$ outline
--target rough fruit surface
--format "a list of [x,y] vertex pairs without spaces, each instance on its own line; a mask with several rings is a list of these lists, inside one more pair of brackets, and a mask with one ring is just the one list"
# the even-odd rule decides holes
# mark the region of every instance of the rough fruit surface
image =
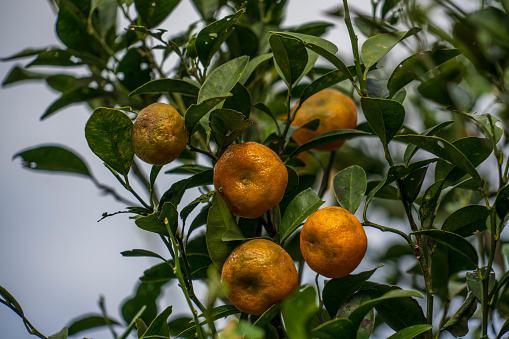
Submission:
[[233,145],[226,150],[215,165],[213,179],[214,185],[234,215],[246,218],[256,218],[261,216],[280,202],[284,195],[288,182],[288,173],[286,167],[275,152],[261,144],[252,141]]
[[228,291],[227,297],[240,311],[255,315],[260,315],[277,302],[281,301],[293,293],[298,285],[298,275],[293,261],[288,253],[279,245],[269,240],[263,239],[255,239],[244,243],[234,249],[223,266],[221,278]]
[[132,136],[132,143],[135,154],[144,162],[154,165],[164,165],[169,163],[176,159],[186,146],[188,138],[184,119],[174,107],[168,104],[162,103],[154,103],[141,110],[136,119],[133,125]]
[[309,216],[302,229],[300,237],[300,246],[303,257],[312,270],[328,278],[338,278],[343,277],[351,273],[361,262],[365,254],[367,247],[367,238],[364,230],[361,224],[356,217],[345,209],[333,206],[320,209]]
[[[291,124],[295,126],[301,126],[315,119],[320,119],[320,123],[318,127],[315,131],[304,128],[298,130],[291,136],[298,144],[302,144],[315,137],[324,133],[335,130],[350,129],[355,129],[357,125],[357,109],[355,104],[351,98],[337,90],[333,89],[325,89],[308,98],[302,105],[298,111],[295,119]],[[334,150],[342,146],[345,140],[341,140],[317,147],[317,150],[327,151]],[[292,112],[296,109],[296,105]]]

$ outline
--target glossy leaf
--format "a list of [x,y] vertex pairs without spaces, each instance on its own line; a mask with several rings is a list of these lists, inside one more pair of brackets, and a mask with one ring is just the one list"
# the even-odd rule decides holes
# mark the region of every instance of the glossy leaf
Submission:
[[227,96],[243,74],[249,60],[249,56],[243,56],[232,60],[231,60],[215,68],[208,76],[201,88],[198,94],[198,104],[199,104],[210,98],[222,97]]
[[228,98],[230,95],[225,96],[209,98],[205,100],[199,104],[192,104],[187,110],[185,114],[185,122],[187,130],[190,136],[193,134],[196,126],[203,117],[215,107]]
[[149,29],[157,26],[165,20],[166,18],[174,9],[180,2],[180,0],[167,0],[163,1],[143,0],[134,0],[135,5],[138,13],[144,25]]
[[445,221],[442,226],[442,230],[443,230],[455,233],[463,237],[469,237],[477,231],[481,232],[487,229],[486,223],[489,215],[489,213],[486,207],[481,205],[469,205],[458,210],[451,214]]
[[216,109],[210,113],[210,125],[213,137],[219,150],[223,150],[237,139],[247,127],[249,127],[253,122],[247,119],[245,115],[234,110],[228,109]]
[[315,314],[318,310],[318,306],[316,304],[316,291],[310,286],[305,286],[283,301],[281,308],[287,334],[290,339],[306,339],[310,338],[309,334],[310,330],[307,325],[309,321]]
[[239,81],[239,83],[245,85],[250,76],[252,75],[257,67],[264,62],[273,58],[273,54],[271,53],[266,53],[253,58],[248,63],[243,74],[242,75]]
[[495,207],[497,214],[501,219],[505,219],[506,216],[509,212],[509,186],[505,186],[507,187],[502,188],[497,194],[495,202]]
[[419,135],[400,135],[395,138],[395,140],[413,144],[453,164],[472,176],[481,186],[482,184],[482,179],[472,164],[464,154],[453,145],[446,140],[438,137]]
[[402,40],[419,32],[422,29],[414,27],[407,32],[395,32],[379,34],[369,38],[364,42],[361,48],[361,58],[364,63],[368,69],[384,56]]
[[227,98],[223,104],[223,108],[232,109],[241,113],[247,118],[249,118],[251,112],[252,104],[251,100],[251,96],[248,90],[239,82],[231,89],[232,96]]
[[348,338],[354,338],[355,333],[353,327],[353,323],[348,319],[341,318],[330,320],[318,326],[311,331],[312,338],[325,339]]
[[41,146],[39,147],[23,151],[14,155],[13,158],[20,156],[23,160],[22,165],[28,169],[39,170],[55,171],[80,174],[88,176],[92,176],[85,162],[80,157],[70,150],[59,146]]
[[153,93],[177,93],[184,94],[192,96],[197,96],[200,88],[187,81],[179,79],[157,79],[148,82],[144,84],[137,88],[128,95],[131,96],[140,94]]
[[283,242],[286,239],[293,233],[306,218],[314,212],[324,203],[310,187],[296,195],[286,209],[283,215],[280,226],[281,241]]
[[359,130],[350,130],[346,129],[344,130],[336,130],[322,134],[308,141],[293,151],[288,157],[292,157],[302,152],[310,150],[319,146],[331,143],[336,141],[343,140],[349,140],[357,137],[370,136],[373,134]]
[[322,56],[331,63],[339,70],[353,83],[355,83],[355,81],[347,66],[344,63],[344,62],[333,53],[322,47],[316,44],[312,43],[306,43],[306,48],[307,48]]
[[236,247],[237,243],[232,241],[223,241],[223,235],[228,231],[234,232],[241,237],[242,233],[228,207],[221,196],[216,193],[213,198],[212,205],[209,210],[207,221],[206,237],[209,254],[212,261],[219,270],[222,267],[232,250]]
[[305,34],[294,32],[279,32],[276,34],[283,36],[287,36],[299,39],[305,43],[313,44],[319,46],[324,49],[333,54],[337,53],[338,49],[336,45],[329,41],[325,39],[313,35]]
[[367,186],[366,175],[361,166],[354,165],[340,171],[334,176],[333,183],[333,188],[338,204],[349,211],[350,213],[354,214],[357,209],[360,205],[365,194]]
[[232,26],[237,20],[242,13],[241,9],[234,14],[227,16],[220,20],[213,22],[201,30],[198,34],[196,40],[196,49],[200,60],[203,66],[207,69],[213,56],[220,48],[223,42],[226,40],[233,30]]
[[420,334],[432,329],[432,325],[426,324],[423,324],[419,325],[413,325],[403,329],[394,334],[387,338],[388,339],[410,339],[414,338]]
[[134,156],[134,152],[131,143],[131,132],[133,123],[129,117],[121,111],[115,109],[103,108],[96,108],[88,120],[85,127],[85,136],[89,146],[94,153],[112,168],[126,177],[130,169]]
[[464,302],[456,312],[449,320],[440,330],[441,331],[447,330],[453,335],[457,337],[461,337],[465,335],[469,332],[468,324],[468,320],[472,317],[475,312],[477,308],[477,300],[473,294],[470,292]]
[[50,105],[41,117],[40,119],[43,120],[54,114],[56,112],[72,104],[77,103],[83,102],[105,96],[110,95],[102,89],[98,88],[80,87],[63,93],[59,98]]
[[330,279],[325,285],[322,294],[324,305],[331,317],[335,317],[341,306],[347,299],[357,291],[361,289],[364,284],[374,273],[381,265],[380,265],[371,270],[354,275],[350,275],[340,278]]
[[308,60],[308,55],[303,42],[299,39],[282,35],[276,33],[271,35],[269,38],[269,42],[272,50],[274,59],[277,67],[276,68],[279,74],[289,87],[293,86],[302,75],[306,67]]
[[90,329],[104,326],[113,325],[121,325],[117,321],[107,318],[101,314],[96,315],[88,315],[84,316],[79,319],[73,321],[68,327],[68,335],[74,335],[80,332]]
[[59,8],[58,19],[56,25],[56,32],[61,41],[68,47],[75,50],[93,54],[99,51],[99,44],[97,40],[87,28],[89,15],[91,10],[90,6],[90,2],[83,1],[77,2],[69,0],[63,0],[59,2]]
[[384,145],[388,144],[402,127],[405,119],[405,111],[402,105],[398,102],[392,100],[380,99],[376,99],[363,97],[361,100],[361,106],[368,123],[378,136]]
[[430,230],[424,230],[418,231],[411,233],[417,236],[422,235],[428,236],[432,239],[439,242],[443,243],[466,257],[475,265],[477,266],[478,260],[478,255],[476,250],[470,242],[466,240],[462,237],[454,233],[442,230],[437,230],[434,229]]
[[422,51],[414,54],[402,61],[395,69],[391,75],[387,84],[387,87],[391,96],[393,95],[406,85],[412,81],[419,78],[427,72],[435,68],[460,54],[459,50],[455,49],[443,49],[441,50],[434,50]]

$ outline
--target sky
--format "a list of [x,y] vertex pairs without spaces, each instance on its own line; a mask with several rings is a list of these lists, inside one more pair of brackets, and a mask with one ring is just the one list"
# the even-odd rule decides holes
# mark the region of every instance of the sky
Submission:
[[[42,113],[59,96],[44,83],[25,83],[0,88],[0,98],[3,119],[0,125],[0,190],[0,214],[2,218],[0,226],[0,284],[10,291],[23,308],[26,316],[39,331],[48,336],[59,331],[74,319],[86,313],[99,313],[97,303],[101,295],[105,297],[107,309],[114,319],[121,320],[120,307],[125,299],[134,292],[137,280],[144,270],[159,262],[146,258],[123,258],[119,252],[135,248],[145,248],[160,253],[165,253],[158,237],[138,229],[125,214],[99,221],[102,213],[123,210],[125,206],[109,196],[102,196],[90,180],[78,175],[63,175],[32,171],[22,168],[20,158],[12,158],[20,151],[44,144],[59,144],[71,149],[84,158],[89,168],[101,182],[122,190],[99,159],[88,148],[84,135],[84,126],[91,111],[83,105],[74,105],[43,121],[38,120]],[[48,2],[39,0],[0,1],[0,57],[10,56],[28,47],[37,48],[60,44],[54,30],[55,16]],[[307,0],[290,0],[285,25],[296,25],[325,19],[322,12],[336,6],[337,2],[326,0],[314,0],[312,7]],[[169,20],[160,27],[177,34],[199,18],[189,0],[182,0]],[[0,338],[33,338],[26,331],[20,318],[6,307],[0,304]],[[339,46],[341,55],[351,55],[346,28],[340,23],[339,27],[330,32],[328,38]],[[30,59],[23,59],[15,62],[0,62],[0,78],[4,79],[15,64],[26,65]],[[162,302],[178,305],[185,301],[182,297],[167,293],[162,296]],[[106,330],[94,330],[84,333],[88,338],[112,338]],[[166,176],[160,184],[161,193],[173,182],[184,177]],[[369,0],[362,0],[350,6],[363,10],[370,9]],[[372,239],[375,234],[372,229],[368,231],[368,239]]]

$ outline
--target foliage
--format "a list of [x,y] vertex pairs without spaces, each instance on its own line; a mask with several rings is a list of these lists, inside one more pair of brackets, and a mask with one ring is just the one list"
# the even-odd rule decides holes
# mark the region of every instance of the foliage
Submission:
[[[509,213],[509,165],[506,130],[509,120],[509,2],[502,0],[481,0],[478,8],[465,10],[458,1],[441,0],[434,2],[390,0],[372,1],[372,16],[351,11],[346,0],[341,7],[327,11],[336,25],[346,25],[353,48],[353,60],[341,60],[336,44],[323,38],[331,24],[326,22],[307,23],[295,28],[281,26],[286,1],[192,0],[203,20],[174,37],[164,30],[164,24],[180,1],[112,0],[51,1],[57,7],[56,32],[62,43],[59,47],[24,50],[2,61],[31,59],[26,67],[15,66],[2,82],[4,86],[29,81],[43,81],[62,94],[42,114],[41,119],[48,119],[73,103],[86,103],[93,111],[84,129],[88,144],[106,167],[138,203],[125,208],[136,226],[161,238],[169,252],[163,255],[144,249],[125,250],[121,255],[157,257],[163,262],[145,270],[135,293],[121,305],[123,321],[112,320],[100,301],[101,313],[88,313],[49,338],[65,338],[95,327],[108,327],[115,338],[125,338],[135,332],[138,338],[215,337],[221,332],[219,319],[234,316],[241,320],[227,323],[222,337],[277,338],[368,338],[382,322],[394,330],[391,338],[438,338],[446,331],[455,336],[500,337],[509,330],[508,274],[505,268],[508,253],[503,232]],[[305,266],[297,243],[301,224],[324,203],[327,191],[336,199],[332,202],[358,214],[364,226],[391,233],[394,242],[372,260],[386,265],[325,282],[324,287],[303,284],[292,296],[257,317],[241,313],[227,301],[219,278],[221,265],[238,242],[265,236],[283,246],[297,263],[301,277]],[[287,167],[290,180],[281,203],[259,219],[234,218],[218,194],[211,189],[213,166],[229,144],[254,140],[275,150]],[[154,165],[148,179],[141,174],[131,144],[132,121],[140,110],[156,101],[168,101],[182,113],[189,136],[187,147],[176,161],[180,164],[163,174],[188,174],[159,197],[154,189],[163,167]],[[290,126],[299,110],[291,106],[330,86],[353,96],[364,117],[356,129],[328,132],[298,146],[291,137],[296,128]],[[128,204],[126,196],[96,181],[82,158],[67,148],[44,144],[17,154],[28,169],[80,174],[92,180],[99,189]],[[156,303],[162,287],[174,279],[185,296],[190,316],[174,316],[172,305],[159,310]],[[20,316],[30,334],[47,338],[30,324],[17,300],[1,286],[0,301]],[[203,194],[186,206],[180,204],[185,191],[198,186]],[[330,152],[316,152],[315,147],[347,138],[343,148]],[[382,211],[405,227],[390,227],[375,219],[376,211]],[[136,192],[129,183],[133,176],[143,180],[146,192]],[[207,296],[194,294],[195,280],[207,282]],[[398,265],[406,257],[412,258],[414,266],[404,273]],[[37,72],[38,66],[57,66],[55,73]],[[87,71],[78,78],[69,71],[78,65]],[[367,37],[359,49],[357,33]],[[404,47],[406,58],[391,50]],[[177,56],[177,64],[170,64],[170,56]],[[383,277],[372,281],[375,270]],[[312,122],[300,128],[316,129]]]

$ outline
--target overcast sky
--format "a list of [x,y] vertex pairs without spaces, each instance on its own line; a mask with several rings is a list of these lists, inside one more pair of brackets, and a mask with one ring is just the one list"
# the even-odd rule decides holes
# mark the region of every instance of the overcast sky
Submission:
[[[27,317],[38,330],[48,336],[58,331],[72,319],[87,313],[98,313],[97,302],[101,294],[105,296],[107,307],[114,319],[122,320],[119,311],[123,301],[134,292],[137,280],[144,270],[158,262],[145,258],[123,258],[119,252],[135,248],[146,248],[166,255],[157,237],[139,230],[125,214],[97,222],[103,212],[112,212],[124,209],[124,205],[116,202],[110,197],[102,197],[92,183],[86,178],[74,175],[56,175],[22,169],[19,158],[12,160],[13,155],[22,150],[42,144],[61,144],[75,151],[87,160],[87,164],[99,181],[120,189],[102,163],[89,149],[84,138],[84,126],[91,112],[82,105],[72,106],[41,122],[39,118],[48,106],[57,98],[57,94],[42,83],[24,83],[0,88],[0,98],[3,119],[0,125],[0,163],[1,167],[0,186],[0,213],[2,217],[0,229],[0,284],[9,290],[21,304]],[[39,0],[0,1],[0,57],[9,56],[29,47],[36,48],[59,44],[54,29],[55,17],[47,1]],[[339,1],[313,0],[312,5],[306,0],[289,0],[286,25],[295,25],[326,19],[321,12],[337,5]],[[33,338],[26,331],[20,318],[6,307],[0,304],[0,338]],[[160,26],[172,33],[181,32],[198,17],[189,0],[183,0],[167,22]],[[341,27],[332,31],[328,38],[339,46],[342,55],[351,55],[345,27],[340,22]],[[4,78],[15,64],[26,65],[27,60],[0,63],[0,79]],[[167,305],[181,302],[180,294],[169,296],[167,292],[161,299]],[[111,338],[108,331],[87,332],[86,337]],[[351,5],[367,11],[370,6],[368,0],[363,0]],[[160,191],[172,184],[166,175]],[[187,307],[173,307],[185,312]]]

